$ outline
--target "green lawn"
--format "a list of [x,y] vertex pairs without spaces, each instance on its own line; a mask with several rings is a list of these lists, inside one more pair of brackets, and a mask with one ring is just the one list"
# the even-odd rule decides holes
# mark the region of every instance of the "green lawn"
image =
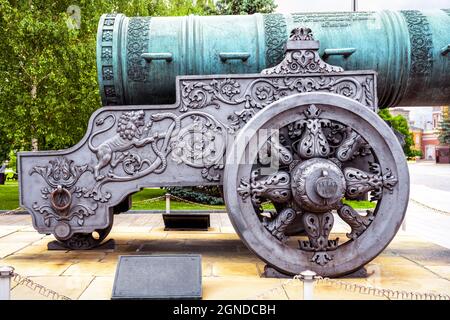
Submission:
[[19,207],[18,182],[17,181],[7,181],[4,185],[0,185],[0,210],[11,210],[15,209]]
[[[151,199],[156,198],[165,194],[165,190],[158,188],[146,188],[132,196],[133,202],[132,210],[165,210],[165,199],[151,201]],[[11,210],[16,208],[19,206],[18,193],[18,182],[6,182],[5,185],[0,185],[0,210]],[[213,209],[218,210],[222,210],[226,207],[222,205],[200,205],[182,202],[171,199],[171,210],[209,210]],[[345,203],[350,205],[355,209],[367,209],[375,207],[375,203],[367,201],[358,201],[344,200]],[[273,209],[273,204],[265,204],[263,206],[265,210]]]

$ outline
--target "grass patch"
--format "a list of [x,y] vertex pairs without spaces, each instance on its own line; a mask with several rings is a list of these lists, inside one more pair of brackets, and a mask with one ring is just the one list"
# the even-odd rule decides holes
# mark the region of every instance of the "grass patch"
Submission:
[[4,185],[0,185],[0,210],[11,210],[15,209],[19,207],[19,199],[18,182],[16,181],[7,181]]
[[[133,203],[132,210],[165,210],[166,203],[164,199],[153,201],[145,201],[165,195],[165,189],[155,188],[147,188],[135,193],[132,197]],[[18,181],[7,181],[4,185],[0,185],[0,210],[12,210],[19,207],[19,202]],[[193,204],[175,200],[171,200],[171,210],[225,210],[225,205],[205,205]],[[375,208],[376,203],[368,201],[344,200],[344,203],[349,205],[356,209],[370,209]],[[273,210],[274,208],[272,203],[262,205],[265,210]]]
[[354,209],[371,209],[375,208],[376,204],[376,202],[374,202],[363,200],[349,200],[345,199],[344,198],[343,203],[348,205],[352,207]]
[[[158,200],[154,201],[145,201],[165,195],[165,190],[157,188],[148,188],[140,191],[132,196],[133,204],[131,210],[166,210],[166,203],[165,199]],[[221,210],[225,209],[225,205],[209,205],[193,204],[175,200],[171,199],[170,205],[172,210]]]

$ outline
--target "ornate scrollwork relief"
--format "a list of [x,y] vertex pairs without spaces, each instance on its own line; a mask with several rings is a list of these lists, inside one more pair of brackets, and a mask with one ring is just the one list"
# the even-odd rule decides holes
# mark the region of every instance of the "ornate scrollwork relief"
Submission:
[[73,204],[73,194],[79,199],[83,193],[83,188],[76,185],[81,176],[87,172],[93,172],[93,169],[86,164],[82,165],[76,165],[73,160],[70,160],[65,157],[59,157],[49,161],[49,165],[45,166],[34,166],[29,173],[31,175],[37,173],[44,179],[48,186],[41,189],[42,199],[50,200],[41,206],[36,201],[33,205],[33,209],[43,215],[44,223],[49,228],[52,218],[56,221],[70,221],[76,217],[78,225],[83,226],[85,218],[95,214],[96,204],[92,207],[82,203]]
[[344,175],[347,183],[346,196],[349,198],[356,198],[363,195],[369,191],[371,194],[371,201],[379,200],[382,198],[384,189],[388,190],[392,192],[393,187],[397,184],[398,180],[388,167],[386,168],[384,174],[382,174],[380,165],[376,163],[370,163],[370,169],[371,173],[369,173],[359,169],[349,167],[344,169]]
[[116,14],[108,14],[105,18],[102,27],[101,47],[100,48],[101,52],[100,59],[101,68],[103,84],[103,94],[106,101],[103,102],[107,105],[115,105],[119,103],[121,99],[120,95],[117,90],[115,84],[115,76],[113,60],[113,32],[117,17]]
[[337,211],[337,212],[341,219],[345,221],[351,228],[351,232],[347,233],[347,237],[351,239],[355,239],[358,237],[364,232],[374,219],[374,215],[373,211],[369,210],[366,211],[367,214],[364,216],[361,215],[350,206],[348,205],[342,205]]
[[401,12],[405,19],[407,24],[411,46],[411,62],[410,75],[421,75],[425,76],[430,74],[433,67],[433,48],[432,35],[430,25],[425,15],[417,10],[404,10],[399,12]]
[[302,158],[307,159],[315,157],[319,157],[323,158],[328,156],[330,152],[330,149],[328,141],[323,133],[322,128],[330,125],[330,121],[326,119],[319,118],[320,112],[321,112],[315,105],[311,105],[305,112],[306,120],[300,120],[300,126],[304,128],[302,136],[298,144],[293,148],[296,148],[298,153]]
[[268,199],[276,203],[284,203],[291,199],[290,175],[286,172],[281,171],[271,175],[260,177],[260,170],[256,170],[252,172],[250,179],[242,179],[238,188],[238,192],[244,201],[250,196],[253,205],[259,207],[262,203],[263,199]]
[[[319,41],[314,41],[310,28],[295,28],[291,33],[284,60],[274,67],[261,71],[262,76],[257,78],[231,78],[204,80],[181,80],[181,96],[180,111],[185,112],[191,109],[199,109],[210,107],[220,108],[227,105],[241,108],[228,116],[231,126],[236,131],[257,112],[273,102],[290,95],[298,93],[323,91],[338,94],[358,101],[375,111],[376,109],[374,79],[373,75],[335,75],[342,72],[343,68],[330,65],[323,61],[318,53]],[[269,21],[276,15],[267,15],[265,19]]]
[[289,238],[284,233],[289,225],[293,222],[297,215],[297,213],[294,209],[290,208],[285,208],[273,218],[273,216],[271,221],[266,217],[263,218],[263,224],[270,233],[279,240],[283,242]]
[[266,65],[270,67],[274,66],[281,61],[282,61],[284,53],[283,46],[287,38],[288,33],[287,29],[287,25],[284,16],[281,14],[267,14],[263,15],[264,21],[265,43],[266,53],[265,51]]
[[[94,167],[94,175],[96,182],[92,189],[85,192],[84,197],[91,197],[97,201],[106,202],[111,198],[111,193],[101,191],[104,184],[111,182],[121,182],[135,180],[151,174],[159,174],[165,171],[167,167],[168,155],[176,163],[182,163],[191,167],[202,169],[201,176],[210,181],[218,181],[221,176],[213,171],[223,169],[223,158],[227,141],[227,128],[211,115],[206,113],[193,111],[178,115],[174,113],[153,113],[147,121],[144,110],[132,110],[134,111],[123,112],[117,120],[113,112],[95,121],[96,126],[101,128],[93,133],[88,142],[89,149],[97,156],[97,163]],[[97,146],[92,141],[98,136],[114,130],[115,134]],[[165,121],[167,130],[158,131],[153,129],[154,123]]]
[[332,212],[328,212],[321,214],[305,213],[303,216],[303,220],[309,241],[299,241],[300,247],[302,250],[309,251],[315,252],[310,260],[322,266],[332,260],[332,256],[326,252],[331,251],[337,248],[339,239],[329,240],[328,238],[334,223],[334,218]]
[[319,43],[314,40],[311,29],[302,27],[293,29],[287,44],[287,48],[285,56],[282,62],[281,62],[276,66],[263,70],[261,74],[297,74],[320,73],[343,72],[343,68],[331,65],[323,61],[318,52],[319,47]]
[[[280,129],[279,139],[275,139],[275,135],[271,135],[258,151],[251,172],[250,178],[242,177],[237,191],[243,201],[250,200],[264,227],[277,239],[285,243],[288,238],[286,232],[297,216],[302,219],[308,239],[300,241],[300,250],[312,252],[311,261],[323,266],[333,259],[332,251],[338,247],[339,239],[329,239],[334,221],[332,211],[336,210],[340,217],[352,228],[347,237],[355,241],[369,226],[375,217],[374,212],[368,211],[367,215],[361,215],[349,205],[343,203],[344,198],[351,199],[370,193],[372,201],[381,200],[384,190],[393,191],[398,180],[388,167],[382,173],[380,164],[370,161],[377,158],[373,153],[373,149],[361,135],[350,127],[335,120],[324,118],[320,107],[311,103],[300,115],[300,119],[292,122]],[[279,158],[281,153],[289,155],[281,161],[277,171],[268,175],[263,175],[262,170],[269,163],[266,158],[270,155]],[[347,166],[351,160],[352,164],[362,163],[365,157],[369,157],[369,164],[370,172]],[[261,205],[266,202],[273,202],[276,212],[265,212]]]
[[361,12],[331,12],[309,13],[308,14],[302,13],[295,13],[291,14],[293,22],[297,24],[306,25],[313,23],[319,23],[322,28],[334,28],[332,27],[341,28],[348,27],[353,23],[359,21],[375,21],[376,19],[373,12]]
[[346,137],[336,151],[336,157],[339,161],[343,162],[348,161],[353,159],[359,155],[364,155],[368,154],[368,145],[362,137],[357,133],[349,128],[346,128]]
[[208,81],[195,81],[187,80],[181,82],[181,104],[180,111],[185,112],[191,109],[200,109],[208,107],[220,108],[222,106],[238,106],[241,108],[229,116],[230,126],[237,130],[259,111],[268,105],[282,98],[296,93],[313,92],[326,92],[338,94],[354,99],[371,108],[375,109],[375,102],[373,96],[373,81],[370,77],[326,76],[318,76],[294,77],[273,77],[250,80],[246,79],[215,79]]
[[128,80],[138,82],[143,82],[147,80],[149,69],[149,65],[141,56],[142,53],[148,52],[148,45],[151,17],[133,17],[135,18],[130,18],[127,31],[127,72]]

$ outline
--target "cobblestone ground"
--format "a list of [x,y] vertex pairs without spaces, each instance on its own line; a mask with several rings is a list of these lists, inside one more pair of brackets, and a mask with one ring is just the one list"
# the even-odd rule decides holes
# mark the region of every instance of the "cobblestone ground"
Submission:
[[[41,235],[34,231],[29,215],[0,216],[0,265],[10,265],[16,268],[17,272],[47,287],[73,299],[110,299],[117,259],[119,255],[158,253],[202,253],[203,287],[203,299],[245,299],[249,298],[272,299],[302,299],[301,284],[296,282],[283,285],[287,279],[274,279],[260,278],[265,265],[245,247],[234,231],[226,214],[211,214],[211,229],[206,232],[165,232],[161,215],[141,214],[123,214],[115,217],[115,223],[110,237],[116,240],[116,248],[112,250],[72,251],[47,251],[46,244],[53,239],[52,236]],[[366,266],[369,277],[352,277],[341,279],[345,282],[361,284],[366,286],[402,290],[450,294],[450,250],[449,250],[415,234],[416,226],[424,223],[420,218],[426,216],[425,220],[446,218],[450,220],[450,216],[442,216],[430,210],[425,212],[421,206],[411,202],[409,209],[406,231],[400,231],[394,240],[382,254]],[[321,284],[316,286],[315,295],[317,299],[387,299],[386,296],[374,296],[347,291],[330,285]],[[26,286],[14,284],[12,299],[46,299]],[[338,221],[333,232],[343,233],[347,231],[346,225]]]
[[[251,253],[238,238],[226,214],[211,214],[211,228],[207,231],[165,232],[161,215],[155,214],[123,214],[115,216],[114,228],[109,237],[116,241],[115,250],[67,251],[47,251],[47,244],[53,237],[39,234],[33,229],[29,215],[0,215],[0,265],[11,265],[20,274],[73,299],[110,299],[117,260],[120,255],[160,253],[198,253],[202,255],[203,299],[302,299],[302,284],[297,282],[284,283],[288,280],[261,278],[265,264]],[[450,165],[438,165],[427,162],[409,164],[411,180],[410,202],[404,224],[391,244],[375,259],[366,266],[368,277],[354,275],[341,279],[343,282],[393,290],[427,292],[450,295],[450,238],[447,233],[450,228]],[[315,295],[316,299],[388,299],[388,295],[381,296],[367,295],[322,283],[316,286]],[[46,299],[36,291],[14,282],[12,299]],[[333,232],[343,235],[350,230],[337,216]]]

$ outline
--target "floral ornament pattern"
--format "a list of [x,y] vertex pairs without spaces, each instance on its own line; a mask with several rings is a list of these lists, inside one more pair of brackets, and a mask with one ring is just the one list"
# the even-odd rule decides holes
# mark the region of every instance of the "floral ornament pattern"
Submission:
[[76,185],[80,177],[87,172],[93,172],[93,169],[87,165],[75,165],[74,161],[70,160],[65,157],[59,157],[49,161],[49,166],[37,166],[33,167],[29,174],[32,175],[37,173],[45,180],[49,187],[45,187],[41,189],[42,199],[49,199],[51,203],[43,205],[33,204],[33,209],[39,212],[43,215],[45,225],[49,227],[52,219],[59,221],[69,221],[76,217],[78,225],[82,227],[85,218],[95,214],[96,205],[93,209],[81,203],[73,204],[73,194],[78,198],[82,197],[84,189]]
[[[339,238],[329,239],[334,222],[332,211],[336,210],[341,219],[350,226],[351,232],[347,233],[347,239],[355,240],[368,229],[376,216],[372,210],[365,215],[360,214],[349,205],[343,203],[343,199],[353,199],[367,194],[371,194],[371,201],[380,201],[384,193],[393,191],[398,182],[397,178],[389,168],[381,169],[381,165],[371,159],[376,159],[370,146],[362,136],[350,127],[335,120],[325,118],[319,105],[310,104],[301,114],[301,118],[280,129],[279,142],[272,136],[267,138],[267,143],[262,144],[254,161],[250,177],[241,177],[237,192],[243,203],[250,201],[262,224],[269,233],[279,241],[284,242],[288,240],[287,230],[297,220],[302,220],[307,239],[299,241],[299,250],[311,253],[310,260],[322,267],[334,259],[334,252],[339,246]],[[275,172],[268,174],[261,173],[266,164],[265,154],[271,145],[271,156],[281,159],[279,167]],[[349,166],[349,162],[358,163],[369,163],[370,172]],[[267,212],[261,205],[268,201],[272,202],[276,210]]]

